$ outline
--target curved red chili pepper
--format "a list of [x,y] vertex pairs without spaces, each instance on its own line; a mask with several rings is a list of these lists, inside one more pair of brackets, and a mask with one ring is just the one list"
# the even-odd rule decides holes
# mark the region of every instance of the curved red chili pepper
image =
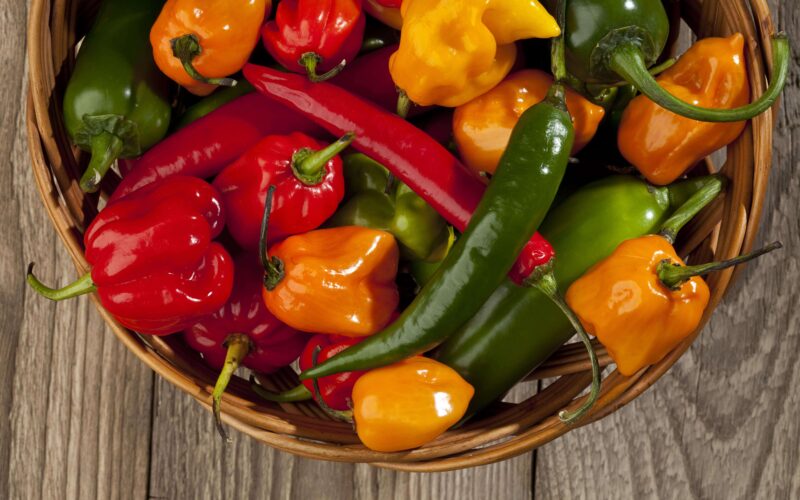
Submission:
[[[320,394],[326,404],[332,409],[345,411],[350,409],[350,402],[354,385],[358,379],[366,371],[351,371],[319,378],[318,381]],[[317,359],[317,365],[352,346],[360,342],[365,338],[353,338],[341,336],[317,334],[310,339],[303,350],[299,362],[299,368],[303,371],[314,366],[314,350],[320,349]],[[310,393],[314,394],[313,380],[304,380],[303,384]]]
[[[303,114],[333,134],[341,134],[351,131],[355,133],[353,146],[388,168],[395,176],[414,190],[458,230],[464,231],[485,190],[483,183],[475,177],[443,146],[408,122],[334,85],[323,83],[312,83],[304,78],[248,63],[244,68],[245,77],[262,93]],[[516,269],[510,276],[517,279],[521,276],[527,277],[536,267],[548,263],[554,255],[553,249],[543,237],[536,233],[525,248],[526,255],[517,262]]]

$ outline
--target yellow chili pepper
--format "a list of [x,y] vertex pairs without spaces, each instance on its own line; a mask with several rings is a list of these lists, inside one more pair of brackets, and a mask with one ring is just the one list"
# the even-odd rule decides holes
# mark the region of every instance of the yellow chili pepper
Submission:
[[453,369],[432,359],[416,356],[395,364],[369,371],[359,378],[353,389],[353,417],[355,421],[357,434],[365,446],[375,451],[392,452],[416,448],[433,440],[459,421],[463,417],[475,390]]
[[697,329],[709,300],[710,293],[707,284],[697,276],[739,264],[780,247],[778,242],[754,253],[724,262],[692,266],[686,266],[667,239],[659,235],[651,235],[625,241],[608,257],[593,267],[571,285],[566,294],[566,301],[579,318],[587,332],[594,334],[607,349],[622,375],[630,376],[647,366],[658,362]]
[[[554,81],[553,77],[546,72],[534,69],[528,69],[513,73],[490,91],[456,108],[453,118],[453,134],[462,159],[469,168],[479,174],[485,172],[493,174],[508,143],[511,133],[519,118],[527,109],[543,100]],[[594,104],[571,89],[567,89],[567,104],[575,130],[575,139],[572,152],[577,153],[593,138],[605,113],[602,107]]]
[[[625,158],[632,164],[653,184],[662,185],[670,184],[687,170],[705,157],[735,140],[745,128],[746,121],[723,123],[702,122],[681,116],[665,109],[643,95],[635,98],[629,105],[623,115],[618,134],[618,147]],[[676,63],[657,78],[658,83],[669,92],[685,102],[709,108],[730,109],[749,104],[750,91],[744,56],[744,37],[738,33],[727,38],[705,38],[694,44]]]
[[304,234],[292,236],[271,247],[269,251],[270,262],[280,262],[279,267],[268,270],[268,285],[263,290],[263,298],[267,307],[274,316],[286,324],[300,331],[357,337],[370,335],[380,330],[388,324],[399,302],[399,294],[395,280],[399,257],[399,248],[393,236],[387,232],[358,226],[347,226],[331,229],[315,230]]
[[559,25],[537,0],[486,0],[479,2],[472,0],[404,0],[401,9],[403,24],[399,49],[390,59],[390,72],[396,84],[414,102],[421,105],[459,106],[484,93],[499,83],[510,71],[516,58],[516,48],[513,42],[525,38],[550,38],[560,34]]

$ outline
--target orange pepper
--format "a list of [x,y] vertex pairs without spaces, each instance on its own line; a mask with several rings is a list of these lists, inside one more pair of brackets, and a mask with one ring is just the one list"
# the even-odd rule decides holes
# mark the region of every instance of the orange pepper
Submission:
[[202,2],[195,0],[168,0],[149,33],[155,61],[163,73],[195,95],[208,95],[219,85],[235,85],[235,81],[225,77],[239,71],[247,61],[259,38],[259,31],[264,20],[271,7],[271,0],[245,0],[236,2],[217,0]]
[[462,418],[474,393],[474,388],[453,369],[432,359],[416,356],[392,365],[372,370],[361,376],[353,388],[353,414],[357,433],[364,445],[373,450],[384,452],[391,452],[412,449],[434,440]]
[[[701,122],[677,115],[661,107],[645,96],[638,96],[629,105],[623,115],[618,134],[618,147],[625,158],[632,164],[652,183],[658,185],[670,184],[703,158],[734,141],[744,129],[746,121],[723,123]],[[738,33],[727,38],[705,38],[694,44],[676,63],[657,78],[658,83],[669,92],[683,101],[700,106],[722,109],[730,109],[749,104],[750,90],[745,61],[743,36]]]
[[[519,118],[527,109],[543,100],[554,81],[552,76],[546,72],[534,69],[528,69],[513,73],[490,91],[456,108],[453,119],[454,138],[462,159],[468,167],[479,174],[484,172],[493,173],[508,143],[511,133]],[[593,137],[605,113],[603,108],[594,104],[571,89],[567,89],[567,104],[575,130],[575,140],[572,151],[577,154]]]
[[269,257],[278,269],[273,276],[277,283],[263,289],[263,298],[268,309],[278,319],[295,329],[308,332],[360,337],[378,332],[388,324],[399,303],[399,294],[395,281],[398,267],[399,249],[394,237],[388,232],[358,226],[347,226],[338,228],[315,230],[304,234],[292,236],[271,247]]

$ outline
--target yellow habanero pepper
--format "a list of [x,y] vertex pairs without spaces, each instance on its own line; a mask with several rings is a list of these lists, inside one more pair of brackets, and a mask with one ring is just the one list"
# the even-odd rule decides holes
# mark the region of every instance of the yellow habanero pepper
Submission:
[[399,49],[390,59],[390,71],[395,84],[414,102],[421,105],[459,106],[484,93],[499,83],[510,71],[516,59],[516,48],[513,42],[525,38],[551,38],[560,34],[559,25],[537,0],[404,0],[401,9],[403,24]]
[[659,235],[651,235],[625,241],[608,257],[596,265],[571,285],[566,294],[566,300],[588,332],[595,335],[606,348],[623,376],[631,376],[644,367],[658,362],[697,329],[709,300],[710,293],[707,284],[698,276],[739,264],[780,247],[780,243],[775,243],[759,251],[724,262],[686,267],[667,238]]
[[384,452],[402,451],[418,447],[433,440],[459,421],[464,415],[475,390],[453,369],[432,359],[416,356],[395,364],[369,371],[360,377],[353,388],[353,414],[357,433],[364,445],[373,450]]
[[[543,100],[554,81],[552,75],[534,68],[516,72],[510,75],[498,85],[486,93],[456,108],[453,118],[453,133],[461,158],[468,167],[479,174],[484,172],[493,174],[508,143],[511,133],[519,118],[527,109]],[[577,153],[593,138],[605,113],[602,107],[594,104],[576,92],[567,88],[566,101],[575,130],[575,139],[572,152]]]
[[[632,100],[623,115],[618,134],[618,147],[624,157],[632,164],[652,183],[658,185],[670,184],[703,158],[734,141],[744,130],[747,121],[722,123],[702,122],[678,115],[661,107],[642,94]],[[749,104],[750,88],[745,64],[743,35],[737,33],[727,38],[705,38],[694,44],[676,63],[657,78],[658,83],[677,98],[689,103],[710,108],[730,109]]]

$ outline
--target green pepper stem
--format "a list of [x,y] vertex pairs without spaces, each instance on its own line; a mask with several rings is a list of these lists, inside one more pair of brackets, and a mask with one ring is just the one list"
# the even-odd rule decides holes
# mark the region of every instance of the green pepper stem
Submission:
[[40,295],[54,301],[59,301],[94,292],[97,290],[96,285],[92,282],[91,272],[87,273],[71,284],[59,289],[54,289],[48,287],[38,280],[33,273],[34,263],[30,263],[27,270],[27,281],[31,288]]
[[[318,405],[325,413],[338,420],[350,423],[353,423],[354,419],[352,410],[348,411],[335,410],[327,404],[322,396],[319,386],[318,378],[313,378],[312,381],[314,392],[314,398]],[[318,357],[321,350],[321,346],[316,346],[312,354],[312,368],[318,365]]]
[[662,284],[671,290],[678,290],[682,285],[693,277],[699,276],[703,276],[712,272],[726,269],[752,260],[775,250],[782,248],[781,242],[774,242],[758,250],[726,261],[690,266],[684,266],[670,261],[666,259],[659,263],[657,270],[657,275]]
[[565,315],[573,326],[586,349],[590,360],[592,371],[592,382],[589,395],[580,407],[571,412],[563,410],[559,413],[559,419],[566,424],[573,424],[585,415],[592,407],[599,397],[601,386],[601,371],[598,360],[589,336],[579,319],[565,301],[559,290],[553,271],[553,260],[548,265],[538,267],[525,282],[526,285],[537,289],[550,299]]
[[319,83],[334,77],[343,70],[346,65],[347,61],[343,59],[342,61],[333,68],[326,72],[320,75],[316,72],[318,65],[322,62],[322,58],[317,53],[311,52],[303,53],[297,63],[305,69],[309,80],[314,83]]
[[170,41],[174,57],[178,58],[181,62],[184,69],[190,77],[202,83],[221,86],[232,87],[237,85],[237,80],[230,78],[210,78],[203,75],[193,66],[193,60],[202,53],[202,48],[198,37],[194,34],[187,34],[175,38]]
[[[632,85],[623,79],[617,82],[608,84],[586,84],[587,91],[592,95],[597,95],[603,91]],[[648,73],[655,77],[662,73],[671,67],[677,62],[677,58],[670,58],[659,64],[648,69]]]
[[280,403],[306,401],[312,399],[312,394],[302,383],[296,386],[283,392],[277,393],[267,390],[256,382],[255,377],[251,374],[250,378],[251,388],[259,397],[268,401]]
[[679,115],[704,122],[731,122],[747,120],[764,112],[772,106],[780,95],[786,83],[789,66],[790,45],[786,33],[779,33],[772,38],[774,65],[774,73],[769,86],[759,99],[745,106],[733,109],[715,109],[699,107],[685,102],[671,94],[658,84],[648,70],[640,48],[633,44],[623,44],[616,47],[610,54],[609,67],[627,81],[636,86],[639,91],[660,106]]
[[724,189],[726,182],[725,178],[719,175],[712,175],[704,178],[705,180],[700,188],[674,212],[670,218],[663,223],[660,230],[660,234],[672,244],[675,242],[678,232],[692,219],[702,210],[712,202]]
[[405,91],[401,89],[398,89],[398,99],[396,109],[396,114],[404,119],[407,118],[409,112],[412,104],[412,102]]
[[80,188],[85,192],[89,193],[96,192],[99,188],[100,183],[112,164],[118,157],[122,151],[125,143],[116,135],[108,132],[101,132],[91,138],[91,157],[90,162],[80,181]]
[[551,41],[551,70],[557,83],[564,83],[567,77],[565,57],[565,40],[564,42],[566,27],[566,0],[559,0],[557,6],[557,22],[560,28],[560,34]]
[[319,151],[315,151],[309,148],[303,148],[297,151],[292,155],[291,162],[291,167],[294,174],[302,183],[308,186],[314,186],[319,184],[325,176],[325,167],[332,159],[344,150],[351,144],[355,137],[354,132],[348,132],[336,141]]
[[283,261],[279,258],[274,256],[270,257],[268,254],[267,241],[269,221],[272,208],[272,204],[275,188],[274,184],[268,187],[263,218],[260,231],[259,250],[261,263],[264,270],[264,276],[263,280],[264,286],[268,291],[272,291],[283,279],[285,272],[285,267]]
[[251,341],[247,335],[239,333],[229,334],[222,346],[227,347],[227,351],[223,367],[217,379],[212,394],[212,406],[216,427],[221,437],[227,441],[230,441],[221,419],[221,399],[229,383],[232,376],[240,365],[242,360],[248,355],[252,348]]

